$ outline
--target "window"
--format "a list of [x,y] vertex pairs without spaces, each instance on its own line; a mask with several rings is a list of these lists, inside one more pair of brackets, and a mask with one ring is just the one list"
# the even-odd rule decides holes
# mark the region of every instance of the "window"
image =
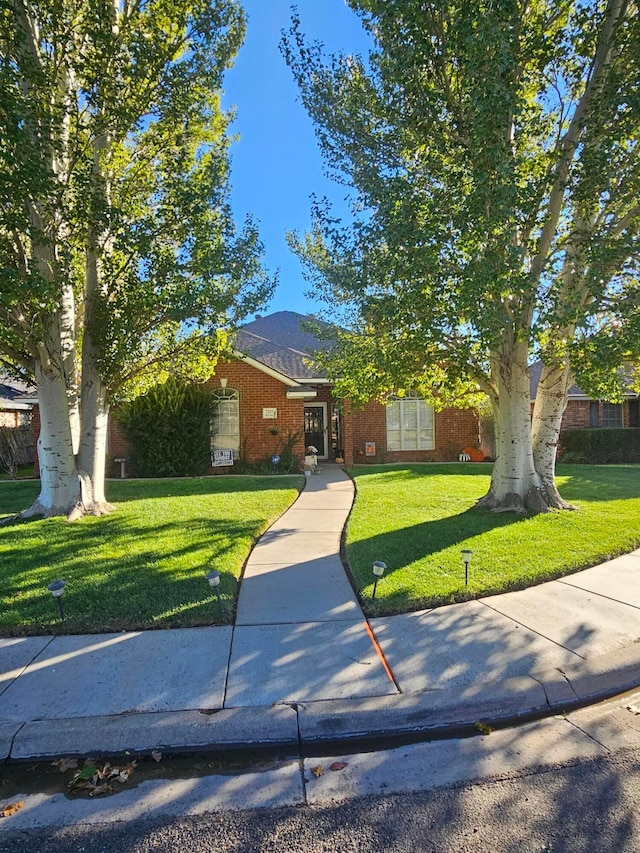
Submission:
[[239,457],[240,443],[239,412],[239,393],[233,389],[223,388],[214,390],[213,397],[215,404],[215,410],[212,428],[212,450],[232,450],[234,458]]
[[598,428],[600,424],[599,403],[594,401],[589,404],[590,417],[590,421],[589,426],[592,428]]
[[435,448],[434,425],[434,409],[423,400],[411,395],[401,398],[391,398],[387,404],[386,415],[387,437],[387,451],[408,450],[431,450]]
[[602,428],[619,428],[623,426],[622,417],[622,405],[620,404],[603,403],[602,408]]

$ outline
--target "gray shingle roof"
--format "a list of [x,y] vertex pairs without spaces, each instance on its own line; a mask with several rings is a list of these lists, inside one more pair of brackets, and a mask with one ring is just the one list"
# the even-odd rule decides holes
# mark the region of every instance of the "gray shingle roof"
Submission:
[[306,316],[290,311],[282,311],[264,316],[257,316],[255,320],[244,325],[238,332],[234,340],[234,345],[236,349],[268,367],[292,379],[304,383],[326,379],[325,375],[313,365],[310,356],[314,351],[331,348],[332,344],[327,340],[323,340],[302,326],[311,321],[330,333],[331,326],[310,316]]
[[[543,365],[542,361],[536,361],[530,365],[529,369],[530,381],[530,399],[533,400],[536,398],[537,391],[543,369]],[[569,388],[568,393],[569,399],[574,398],[585,398],[588,396],[575,384]]]

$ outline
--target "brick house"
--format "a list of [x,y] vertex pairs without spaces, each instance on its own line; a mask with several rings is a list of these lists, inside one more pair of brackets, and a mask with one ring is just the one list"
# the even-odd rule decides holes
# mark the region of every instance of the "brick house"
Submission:
[[15,428],[28,425],[30,422],[31,414],[34,404],[32,389],[24,383],[10,377],[0,376],[0,427],[8,427]]
[[[572,385],[568,392],[568,400],[561,424],[561,431],[569,429],[610,428],[640,428],[640,402],[638,394],[629,392],[622,403],[611,403],[600,400],[596,400],[586,394],[576,385]],[[530,366],[530,389],[532,405],[535,400],[538,386],[542,371],[542,362],[536,362]]]
[[[250,462],[261,461],[278,451],[289,436],[298,436],[294,449],[302,457],[306,446],[316,447],[320,461],[343,458],[346,464],[365,463],[444,461],[456,460],[463,447],[478,445],[478,419],[475,411],[450,409],[437,413],[424,401],[410,397],[390,401],[387,406],[372,401],[361,410],[351,411],[333,396],[330,381],[313,365],[309,353],[329,344],[306,331],[301,324],[306,318],[294,312],[282,311],[266,316],[258,316],[239,331],[234,342],[233,357],[219,362],[207,385],[218,401],[217,431],[212,440],[212,450],[227,451]],[[116,419],[111,420],[107,451],[114,457],[127,457],[127,446],[118,431]]]

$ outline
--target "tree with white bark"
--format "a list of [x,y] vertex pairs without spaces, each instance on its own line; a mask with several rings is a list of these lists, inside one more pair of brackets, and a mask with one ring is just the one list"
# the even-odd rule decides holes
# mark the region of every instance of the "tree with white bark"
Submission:
[[256,227],[249,217],[237,232],[229,207],[228,160],[230,115],[220,109],[221,82],[244,38],[244,15],[236,0],[4,0],[0,6],[0,358],[4,370],[35,379],[41,420],[38,449],[42,487],[37,502],[22,515],[101,513],[109,509],[104,493],[106,428],[110,405],[172,375],[206,379],[225,341],[227,331],[262,305],[274,287],[260,266],[261,247]]
[[[497,451],[490,490],[480,503],[494,510],[538,511],[566,506],[555,485],[555,456],[561,420],[574,375],[584,388],[619,392],[622,364],[639,362],[640,302],[638,295],[640,208],[640,10],[635,0],[450,0],[347,0],[373,40],[369,57],[325,56],[321,45],[307,43],[297,16],[282,45],[315,128],[330,173],[349,188],[354,220],[341,224],[326,202],[314,202],[314,227],[309,235],[289,237],[316,295],[326,298],[344,329],[334,355],[320,356],[344,396],[359,401],[413,388],[440,405],[473,405],[479,393],[488,395],[494,411]],[[530,404],[529,363],[539,357],[544,365],[532,416]]]

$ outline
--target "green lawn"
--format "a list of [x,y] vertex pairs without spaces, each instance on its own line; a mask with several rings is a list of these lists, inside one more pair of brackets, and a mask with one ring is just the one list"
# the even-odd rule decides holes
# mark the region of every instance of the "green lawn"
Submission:
[[[346,532],[346,553],[356,587],[369,614],[389,614],[430,607],[524,587],[570,573],[634,549],[640,545],[640,465],[583,466],[558,465],[558,486],[564,498],[580,509],[574,512],[553,512],[528,518],[476,509],[474,504],[489,488],[490,465],[466,463],[451,465],[366,466],[350,470],[357,487],[357,496]],[[370,565],[379,559],[389,566],[372,602],[373,578]],[[459,551],[465,547],[473,551],[468,588],[464,582],[464,568]]]
[[[302,477],[273,477],[218,477],[201,479],[113,481],[107,484],[107,498],[117,506],[117,512],[101,518],[89,517],[71,524],[60,518],[30,521],[0,528],[0,635],[92,632],[203,625],[220,621],[217,603],[204,577],[213,568],[221,572],[221,592],[227,623],[233,620],[240,574],[255,539],[294,501],[303,483]],[[21,511],[37,496],[39,483],[31,482],[0,482],[0,517]],[[58,577],[68,582],[64,598],[66,621],[59,623],[57,607],[45,586]]]

